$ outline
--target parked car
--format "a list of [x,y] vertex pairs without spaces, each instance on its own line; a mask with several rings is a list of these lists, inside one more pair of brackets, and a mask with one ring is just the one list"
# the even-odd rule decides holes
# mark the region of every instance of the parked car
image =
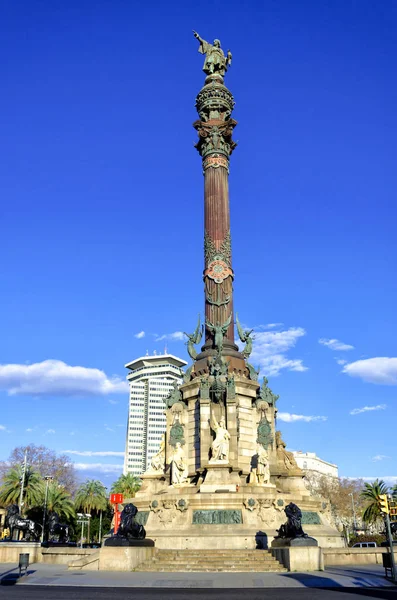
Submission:
[[377,543],[375,542],[359,542],[361,543],[356,543],[351,547],[356,548],[372,548],[377,547]]

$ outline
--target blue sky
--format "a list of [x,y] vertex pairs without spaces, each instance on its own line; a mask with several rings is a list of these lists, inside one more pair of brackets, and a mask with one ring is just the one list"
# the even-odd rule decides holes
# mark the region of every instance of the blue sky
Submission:
[[243,323],[256,329],[255,361],[279,397],[280,426],[291,449],[313,452],[338,465],[342,476],[397,478],[395,428],[397,394],[396,255],[395,224],[397,89],[395,74],[397,5],[391,1],[263,0],[259,2],[164,2],[138,3],[117,0],[40,2],[8,0],[0,8],[1,95],[0,102],[1,277],[0,282],[0,458],[5,459],[13,447],[32,442],[70,453],[82,476],[99,476],[107,485],[119,475],[124,447],[128,397],[123,364],[142,354],[165,349],[186,359],[185,347],[178,332],[192,330],[202,309],[203,182],[199,157],[194,147],[195,96],[203,84],[202,61],[191,29],[233,51],[233,62],[226,81],[236,99],[237,147],[231,162],[230,186],[236,308]]

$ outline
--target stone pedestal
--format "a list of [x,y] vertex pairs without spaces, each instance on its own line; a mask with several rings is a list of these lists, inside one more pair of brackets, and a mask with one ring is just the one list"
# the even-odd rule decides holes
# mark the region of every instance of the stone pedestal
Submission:
[[290,571],[299,572],[324,570],[323,555],[320,547],[316,546],[295,546],[273,547],[273,541],[271,551],[273,556],[280,562]]
[[99,552],[99,570],[112,571],[131,571],[139,565],[152,557],[155,552],[154,546],[136,546],[130,547],[103,547]]
[[153,540],[149,539],[137,540],[128,540],[128,539],[116,536],[112,536],[107,538],[104,543],[104,547],[134,547],[138,548],[147,547],[154,547],[155,544]]
[[272,544],[272,548],[287,547],[318,547],[318,542],[315,538],[307,536],[308,537],[284,538],[277,538],[273,540]]
[[169,479],[169,475],[167,476],[163,473],[148,473],[140,476],[143,482],[140,490],[136,493],[136,497],[145,496],[151,496],[163,490],[168,483]]
[[204,466],[205,471],[206,470],[204,482],[200,486],[200,493],[209,493],[236,492],[240,483],[240,479],[238,471],[232,467],[229,463],[225,463],[218,461],[220,462],[214,462]]

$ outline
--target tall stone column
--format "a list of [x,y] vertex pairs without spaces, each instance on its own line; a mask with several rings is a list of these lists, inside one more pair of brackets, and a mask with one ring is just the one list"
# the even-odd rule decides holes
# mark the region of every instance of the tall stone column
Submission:
[[[197,360],[216,354],[220,349],[220,339],[222,344],[221,355],[242,359],[234,340],[233,295],[233,282],[234,276],[232,264],[228,175],[229,175],[229,159],[236,145],[232,138],[233,129],[238,124],[231,116],[234,105],[232,93],[223,85],[223,77],[218,73],[207,75],[204,86],[197,96],[196,106],[200,119],[193,124],[198,133],[199,138],[196,147],[202,158],[204,181],[204,272],[205,310],[205,343]],[[239,366],[244,370],[244,364]]]

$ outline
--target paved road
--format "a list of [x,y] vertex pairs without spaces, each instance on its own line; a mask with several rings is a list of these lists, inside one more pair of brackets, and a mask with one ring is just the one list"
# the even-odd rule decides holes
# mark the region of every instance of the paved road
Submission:
[[39,563],[30,566],[28,575],[19,579],[17,570],[12,564],[0,565],[0,599],[43,600],[92,600],[118,599],[131,598],[138,600],[240,600],[243,595],[249,594],[249,600],[280,599],[312,600],[323,599],[342,600],[353,597],[362,597],[397,600],[397,586],[385,579],[383,568],[379,566],[327,568],[326,572],[306,573],[158,573],[83,571],[68,571],[65,565],[47,565]]
[[313,588],[285,588],[255,589],[246,588],[243,593],[242,590],[221,589],[181,589],[169,588],[165,589],[157,588],[119,588],[39,586],[16,585],[12,587],[0,587],[0,598],[10,600],[122,600],[126,599],[141,600],[241,600],[242,594],[251,600],[320,600],[352,600],[362,598],[367,598],[385,600],[397,600],[397,589],[387,588]]

